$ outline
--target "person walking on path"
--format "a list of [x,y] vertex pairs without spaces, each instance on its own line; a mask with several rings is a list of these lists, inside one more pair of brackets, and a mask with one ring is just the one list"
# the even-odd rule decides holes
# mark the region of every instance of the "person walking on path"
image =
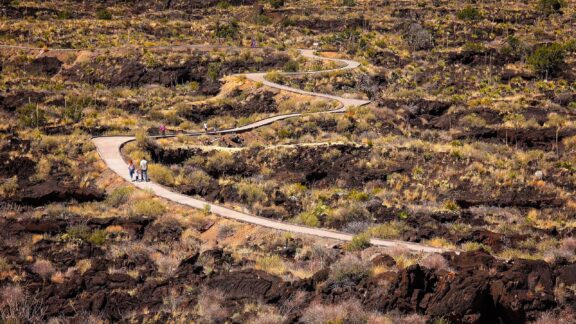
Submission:
[[141,177],[141,181],[149,182],[147,171],[147,166],[148,162],[144,158],[140,161]]
[[135,181],[134,175],[136,170],[135,166],[132,160],[129,160],[128,171],[129,171],[130,179],[133,181]]
[[164,137],[166,136],[166,127],[165,125],[161,125],[159,128],[160,132],[163,138]]
[[207,132],[208,134],[208,126],[206,122],[204,122],[203,126],[206,134]]

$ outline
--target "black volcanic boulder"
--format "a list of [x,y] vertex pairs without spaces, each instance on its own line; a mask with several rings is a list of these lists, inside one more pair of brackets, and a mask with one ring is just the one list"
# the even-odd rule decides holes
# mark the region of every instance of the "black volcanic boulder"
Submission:
[[39,206],[54,202],[75,200],[79,202],[96,201],[102,201],[105,197],[105,192],[102,190],[94,187],[80,188],[74,185],[67,185],[54,180],[50,180],[23,188],[16,194],[16,202],[26,205]]
[[268,302],[277,301],[283,294],[283,287],[282,280],[263,271],[251,270],[245,270],[221,274],[209,279],[207,286],[211,289],[217,289],[221,291],[225,294],[226,299],[235,300],[262,300]]
[[44,74],[50,76],[52,76],[58,73],[63,63],[57,57],[44,56],[35,59],[28,65],[25,68],[26,71],[33,74]]
[[485,272],[471,272],[464,276],[445,275],[439,282],[436,291],[427,301],[427,307],[426,314],[437,317],[443,316],[448,319],[453,323],[462,322],[468,323],[489,322],[495,322],[497,318],[495,313],[490,294],[490,286],[488,278],[488,274]]
[[530,320],[534,320],[537,314],[552,308],[556,306],[554,291],[554,283],[552,270],[548,264],[541,260],[529,260],[513,259],[504,271],[497,274],[498,279],[490,283],[490,290],[493,301],[496,306],[498,314],[503,321],[511,323],[520,323]]

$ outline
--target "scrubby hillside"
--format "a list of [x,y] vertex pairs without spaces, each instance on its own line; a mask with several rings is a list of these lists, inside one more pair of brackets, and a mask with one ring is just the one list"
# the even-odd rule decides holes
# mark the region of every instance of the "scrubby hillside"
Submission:
[[[576,2],[559,0],[457,2],[441,0],[405,1],[347,0],[86,1],[0,1],[0,230],[0,321],[21,323],[129,322],[282,323],[573,323],[576,311]],[[111,171],[96,150],[92,136],[131,134],[137,139],[121,147],[125,159],[148,159],[150,179],[175,191],[267,219],[354,234],[350,243],[277,231],[218,217],[208,208],[199,211],[156,196],[154,192],[136,188]],[[184,134],[240,127],[272,116],[295,113],[305,114],[244,132],[190,136]],[[444,249],[445,253],[421,253],[398,246],[390,248],[371,246],[370,238],[408,242]],[[361,63],[360,68],[339,70],[343,63],[304,57],[299,48],[315,48],[323,57],[352,59]],[[312,93],[367,100],[371,103],[334,114],[340,103]],[[250,80],[243,74],[263,71],[265,80],[309,92],[298,94]],[[157,139],[162,125],[172,137]]]

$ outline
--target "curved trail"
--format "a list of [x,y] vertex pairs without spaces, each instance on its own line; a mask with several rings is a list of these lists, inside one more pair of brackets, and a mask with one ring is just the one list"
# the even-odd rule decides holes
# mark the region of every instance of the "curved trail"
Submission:
[[[132,136],[110,136],[93,138],[94,143],[101,157],[111,170],[140,189],[151,190],[158,196],[180,204],[199,209],[203,209],[208,204],[212,213],[226,218],[279,230],[331,239],[346,241],[352,240],[353,235],[336,231],[286,223],[240,212],[233,209],[175,192],[155,182],[132,182],[128,174],[128,169],[120,151],[123,145],[136,139]],[[342,113],[352,106],[361,106],[367,104],[371,101],[364,100],[344,98],[333,95],[306,91],[271,82],[265,79],[265,73],[244,73],[247,79],[278,89],[295,93],[338,101],[341,106],[337,109],[314,113],[297,113],[273,116],[256,122],[235,128],[207,133],[213,135],[218,134],[235,133],[252,130],[282,120],[305,115]],[[432,253],[438,253],[448,251],[445,249],[432,247],[414,243],[393,240],[371,239],[372,245],[387,247],[403,247],[413,251]],[[346,64],[342,67],[330,70],[289,73],[283,73],[288,75],[303,74],[314,74],[356,68],[361,64],[351,60],[325,58],[315,55],[313,50],[300,50],[303,57],[313,59],[333,61]],[[67,49],[47,49],[17,46],[8,46],[0,45],[0,48],[13,48],[33,50],[62,51],[70,51]],[[182,45],[174,48],[219,48],[218,46],[202,45]],[[206,134],[203,132],[186,133],[187,136],[196,136]],[[172,137],[176,135],[168,135],[165,137]]]

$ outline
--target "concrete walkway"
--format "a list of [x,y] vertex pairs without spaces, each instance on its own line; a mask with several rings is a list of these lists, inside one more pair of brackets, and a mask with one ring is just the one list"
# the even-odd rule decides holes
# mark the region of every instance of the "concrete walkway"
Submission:
[[[203,209],[207,204],[213,214],[240,221],[279,230],[345,241],[350,241],[354,235],[340,232],[317,228],[312,228],[273,220],[244,213],[225,207],[178,193],[154,182],[132,182],[136,187],[154,192],[155,195],[177,203],[199,209]],[[99,137],[92,139],[101,157],[110,169],[126,180],[131,181],[128,172],[128,167],[121,155],[120,149],[125,144],[136,139],[131,136],[113,136],[109,137]],[[265,80],[265,73],[249,73],[244,75],[252,81],[261,82],[267,86],[295,93],[335,100],[340,103],[340,108],[328,111],[309,114],[324,114],[345,112],[349,107],[366,105],[371,101],[345,98],[332,95],[305,91],[278,84]],[[293,113],[295,114],[278,115],[236,128],[212,132],[208,134],[223,134],[247,131],[270,124],[274,122],[304,115],[304,113]],[[389,240],[372,239],[371,243],[376,246],[391,247],[399,246],[410,250],[431,253],[439,253],[447,250],[408,242]],[[301,54],[305,57],[313,59],[329,60],[344,63],[344,66],[334,70],[351,69],[358,67],[359,63],[351,60],[331,59],[316,56],[312,50],[301,50]],[[195,136],[205,134],[204,132],[187,133],[186,135]],[[330,71],[301,72],[303,73],[325,73]]]

